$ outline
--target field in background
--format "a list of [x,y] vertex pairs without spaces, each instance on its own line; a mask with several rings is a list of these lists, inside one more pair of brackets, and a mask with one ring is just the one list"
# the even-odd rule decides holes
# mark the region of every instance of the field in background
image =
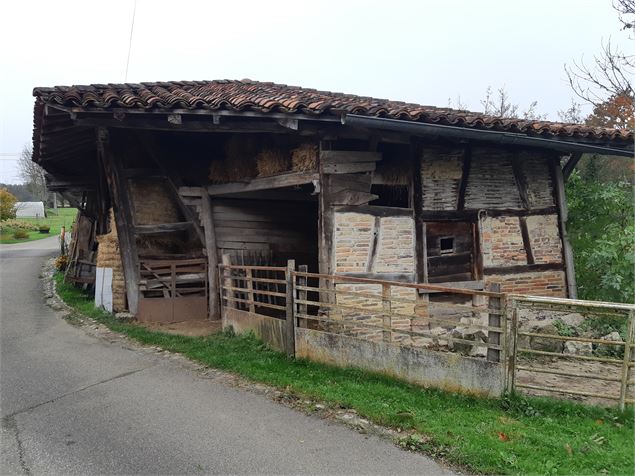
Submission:
[[28,222],[38,226],[45,225],[50,227],[49,234],[41,233],[38,231],[29,231],[26,239],[15,239],[13,235],[15,230],[13,228],[4,226],[0,223],[0,244],[9,244],[30,241],[59,235],[61,227],[65,226],[67,231],[69,231],[75,220],[77,212],[77,208],[58,208],[56,215],[54,209],[47,209],[47,218],[19,218],[20,221]]

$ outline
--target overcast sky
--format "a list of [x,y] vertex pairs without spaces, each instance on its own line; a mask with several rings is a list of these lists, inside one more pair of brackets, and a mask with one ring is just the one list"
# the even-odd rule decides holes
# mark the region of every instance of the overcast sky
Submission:
[[[538,111],[557,121],[557,111],[567,109],[572,97],[562,65],[584,56],[590,59],[609,36],[626,51],[634,47],[621,30],[610,0],[513,0],[327,1],[173,1],[137,0],[127,82],[170,80],[237,79],[247,78],[440,106],[460,96],[462,103],[472,110],[483,110],[480,102],[488,85],[506,88],[514,102],[524,108],[537,99]],[[2,1],[0,21],[0,182],[18,183],[15,155],[32,139],[32,87],[124,81],[134,0],[69,1],[61,0],[33,1]]]

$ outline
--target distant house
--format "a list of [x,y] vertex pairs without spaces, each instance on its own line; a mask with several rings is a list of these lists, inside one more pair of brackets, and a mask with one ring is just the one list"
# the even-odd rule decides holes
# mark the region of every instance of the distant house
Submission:
[[41,201],[34,202],[16,202],[16,218],[45,218],[45,212],[44,203]]
[[[558,297],[576,297],[572,252],[567,239],[564,182],[584,152],[633,157],[633,132],[521,119],[503,119],[476,113],[245,80],[76,86],[35,89],[33,159],[49,173],[49,189],[73,198],[80,209],[74,260],[94,260],[96,267],[112,268],[113,307],[150,320],[161,313],[219,316],[218,303],[223,298],[216,269],[222,260],[253,267],[285,266],[291,257],[315,274],[483,289],[496,285],[503,291]],[[431,302],[449,299],[442,292],[429,298]],[[265,291],[266,299],[279,297],[281,292]]]

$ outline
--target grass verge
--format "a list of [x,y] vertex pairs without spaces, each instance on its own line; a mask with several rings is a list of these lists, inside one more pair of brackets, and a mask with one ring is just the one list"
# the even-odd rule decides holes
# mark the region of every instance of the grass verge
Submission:
[[37,231],[28,231],[28,238],[20,239],[16,239],[12,236],[15,230],[9,227],[3,227],[0,221],[0,244],[12,244],[36,240],[59,235],[62,226],[66,226],[66,230],[70,232],[71,226],[73,225],[77,212],[77,208],[58,208],[58,212],[56,215],[53,209],[46,210],[48,215],[46,218],[19,218],[19,220],[31,223],[40,226],[50,226],[49,234],[44,234]]
[[59,296],[76,311],[144,344],[159,346],[168,351],[180,353],[195,361],[282,389],[293,396],[320,400],[329,406],[354,409],[362,416],[380,425],[403,429],[406,436],[400,442],[403,447],[430,455],[479,473],[500,474],[632,474],[634,463],[633,447],[634,429],[632,408],[623,415],[612,409],[585,406],[569,402],[513,396],[502,399],[486,399],[418,387],[381,375],[354,369],[344,369],[302,360],[289,359],[285,355],[271,350],[251,336],[237,336],[221,333],[206,337],[189,337],[170,335],[148,330],[134,323],[118,321],[111,315],[94,307],[91,299],[80,290],[64,283],[61,274],[55,276]]

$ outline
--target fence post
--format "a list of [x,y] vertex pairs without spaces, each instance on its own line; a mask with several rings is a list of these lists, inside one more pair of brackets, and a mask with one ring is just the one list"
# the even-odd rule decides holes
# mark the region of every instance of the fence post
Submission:
[[[299,314],[308,315],[308,308],[307,304],[298,304],[297,308]],[[299,300],[306,301],[308,298],[308,292],[305,290],[298,290],[297,296]],[[299,276],[297,282],[298,285],[304,287],[308,287],[308,280],[306,276]],[[297,270],[301,273],[308,273],[308,265],[299,265]],[[299,325],[300,320],[299,318],[295,325]],[[308,322],[305,318],[304,322]]]
[[249,302],[248,304],[249,308],[249,312],[255,313],[255,298],[253,290],[253,285],[252,276],[253,276],[251,268],[246,268],[245,273],[247,292],[248,290],[248,298]]
[[[232,297],[233,293],[228,288],[232,287],[233,283],[231,276],[232,270],[221,267],[220,269],[221,281],[221,302],[223,302],[223,293],[225,297]],[[223,254],[221,262],[223,266],[227,266],[231,265],[231,258],[229,254]],[[231,309],[236,308],[237,303],[228,299],[225,299],[226,303],[222,303]],[[226,272],[229,272],[229,276],[227,276]]]
[[516,300],[512,300],[506,304],[506,310],[512,309],[511,320],[508,327],[508,334],[505,339],[506,343],[505,348],[507,356],[506,363],[506,384],[506,391],[511,394],[515,392],[515,370],[517,354],[518,313],[518,308]]
[[630,365],[633,358],[633,351],[635,348],[633,341],[635,337],[635,326],[634,322],[635,314],[631,311],[628,316],[628,322],[627,333],[624,345],[624,355],[622,367],[621,383],[619,401],[619,407],[620,411],[624,411],[625,407],[625,402],[629,385],[630,369]]
[[[502,304],[500,296],[494,297],[490,296],[488,309],[495,311],[495,313],[489,313],[488,318],[488,326],[501,328],[501,316]],[[489,345],[500,345],[501,339],[500,340],[501,331],[494,331],[490,329],[488,332],[488,336],[487,361],[500,362],[500,350],[490,348]],[[492,283],[489,290],[496,293],[500,293],[501,288],[499,283]]]
[[384,342],[391,342],[392,338],[392,322],[391,295],[391,285],[387,284],[382,284],[382,302],[383,324],[384,329],[382,333]]
[[295,357],[295,281],[293,272],[295,271],[295,260],[288,260],[286,272],[286,321],[285,323],[286,327],[287,355],[290,357]]

